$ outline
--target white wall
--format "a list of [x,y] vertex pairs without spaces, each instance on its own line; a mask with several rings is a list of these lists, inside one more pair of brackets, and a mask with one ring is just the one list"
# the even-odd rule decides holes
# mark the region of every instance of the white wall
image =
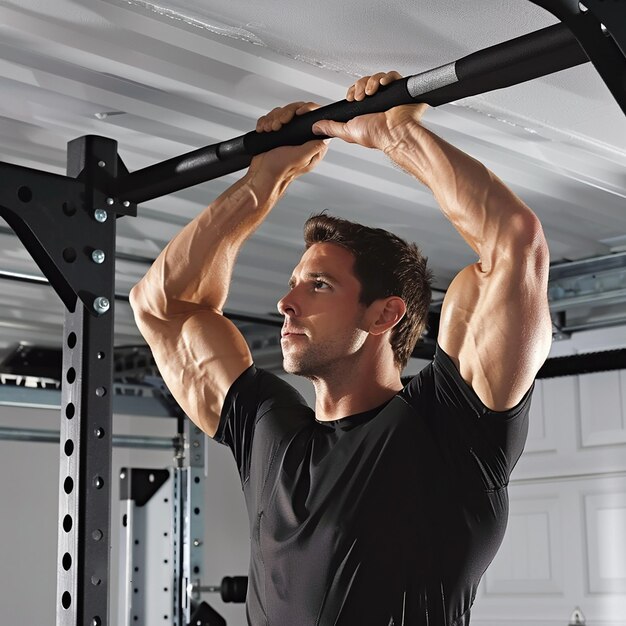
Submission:
[[[581,606],[590,626],[626,626],[626,371],[539,381],[533,407],[527,448],[513,475],[510,488],[511,516],[504,544],[482,583],[472,619],[473,626],[565,626],[575,606]],[[55,621],[58,453],[57,445],[0,441],[0,624],[36,623],[40,626],[53,626]],[[223,576],[246,574],[249,555],[249,535],[243,495],[235,465],[228,449],[208,441],[208,478],[206,486],[205,584],[218,584]],[[626,346],[626,327],[578,334],[571,340],[553,344],[552,356]],[[169,452],[115,449],[113,457],[113,529],[119,516],[118,477],[121,466],[164,467],[172,464]],[[59,429],[55,412],[0,407],[0,425]],[[163,435],[172,434],[174,426],[168,419],[115,417],[115,433]],[[228,621],[229,626],[244,626],[246,614],[242,605],[224,605],[214,593],[205,597]],[[111,582],[111,616],[117,615],[117,537],[113,538]],[[287,376],[311,404],[314,400],[312,388],[307,381]],[[407,373],[416,373],[425,363],[411,362]]]
[[[0,441],[0,625],[23,624],[54,625],[56,612],[57,532],[58,524],[58,444]],[[229,449],[209,441],[208,476],[206,490],[203,584],[212,585],[219,584],[223,576],[246,575],[248,570],[249,536],[245,505],[235,464]],[[113,448],[111,581],[110,586],[110,623],[115,626],[117,620],[119,555],[117,530],[120,514],[118,477],[122,467],[162,468],[173,465],[172,453],[165,451]],[[59,430],[58,417],[56,411],[5,407],[0,405],[0,426]],[[166,418],[153,418],[114,416],[114,433],[157,436],[174,436],[175,422]],[[222,603],[218,594],[207,594],[204,598],[233,626],[245,625],[245,608],[241,605]]]
[[[576,606],[580,606],[589,626],[626,626],[626,370],[556,378],[537,381],[531,412],[529,435],[525,451],[512,475],[509,489],[510,517],[504,543],[482,582],[472,618],[472,626],[565,626]],[[550,356],[561,356],[626,347],[626,327],[579,333],[571,339],[554,343]]]

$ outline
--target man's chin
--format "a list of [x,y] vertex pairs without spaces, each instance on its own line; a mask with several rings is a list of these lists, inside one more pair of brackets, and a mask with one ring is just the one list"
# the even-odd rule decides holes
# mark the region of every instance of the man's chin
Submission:
[[283,368],[286,373],[290,374],[299,375],[300,371],[298,364],[294,363],[291,359],[283,358]]
[[283,368],[286,373],[294,375],[303,376],[308,375],[308,370],[303,363],[298,362],[288,357],[283,357]]

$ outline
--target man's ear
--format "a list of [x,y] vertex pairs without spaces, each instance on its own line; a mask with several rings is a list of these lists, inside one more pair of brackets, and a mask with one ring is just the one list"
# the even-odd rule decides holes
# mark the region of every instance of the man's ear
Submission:
[[373,321],[370,325],[369,329],[369,333],[373,335],[379,335],[394,327],[404,316],[406,312],[406,304],[400,297],[394,296],[378,300],[371,304]]

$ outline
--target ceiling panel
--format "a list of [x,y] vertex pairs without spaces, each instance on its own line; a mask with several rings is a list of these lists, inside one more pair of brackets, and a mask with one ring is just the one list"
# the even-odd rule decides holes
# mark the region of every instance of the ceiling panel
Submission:
[[[256,119],[270,109],[297,100],[312,100],[324,104],[341,99],[356,76],[383,69],[412,73],[440,65],[487,46],[551,25],[557,20],[526,0],[476,0],[470,4],[446,0],[334,1],[271,0],[255,3],[241,1],[169,0],[157,4],[135,0],[21,0],[0,2],[0,160],[63,174],[66,142],[80,135],[97,134],[117,139],[122,158],[131,171],[253,129]],[[434,131],[487,164],[535,210],[544,223],[554,261],[605,255],[626,246],[626,119],[590,65],[503,90],[428,110],[423,122]],[[271,313],[302,250],[301,224],[311,213],[324,210],[398,232],[422,246],[434,269],[438,288],[444,290],[458,270],[476,258],[439,211],[429,191],[394,167],[377,153],[334,141],[324,164],[295,184],[242,251],[234,276],[228,308],[260,314]],[[118,251],[147,259],[154,258],[176,232],[240,176],[235,174],[140,205],[138,217],[118,221]],[[0,348],[18,340],[56,343],[62,317],[60,305],[52,304],[49,287],[11,283],[3,290],[0,320]],[[0,231],[0,269],[38,275],[38,269],[6,227]],[[147,269],[146,261],[117,259],[117,292],[125,294]],[[116,341],[124,344],[139,340],[127,303],[120,302]],[[607,313],[590,308],[584,314],[590,319]]]

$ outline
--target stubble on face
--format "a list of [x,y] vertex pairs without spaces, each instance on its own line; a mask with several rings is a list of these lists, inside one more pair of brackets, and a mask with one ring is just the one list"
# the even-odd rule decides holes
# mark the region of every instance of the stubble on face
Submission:
[[[286,340],[281,345],[283,352],[283,367],[286,372],[313,379],[333,379],[338,376],[344,378],[359,357],[359,350],[364,344],[367,334],[364,330],[366,307],[359,302],[360,284],[353,271],[354,259],[352,253],[338,245],[329,242],[315,244],[308,249],[295,269],[290,283],[293,291],[282,300],[285,311],[281,311],[285,317]],[[326,277],[331,288],[331,293],[313,293],[310,284],[315,277]],[[293,316],[289,313],[290,309],[299,313]],[[299,286],[297,277],[303,285],[304,291]],[[302,331],[305,336],[296,336]]]
[[307,336],[305,338],[293,340],[295,345],[283,348],[283,367],[286,372],[312,379],[333,379],[338,376],[345,376],[358,354],[358,350],[363,344],[367,335],[361,328],[362,315],[354,321],[353,327],[343,330],[334,337],[329,337],[316,341]]

